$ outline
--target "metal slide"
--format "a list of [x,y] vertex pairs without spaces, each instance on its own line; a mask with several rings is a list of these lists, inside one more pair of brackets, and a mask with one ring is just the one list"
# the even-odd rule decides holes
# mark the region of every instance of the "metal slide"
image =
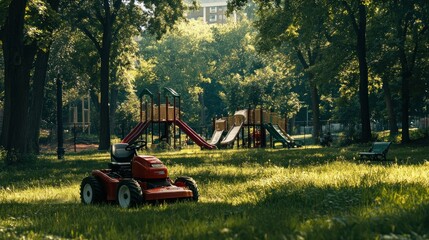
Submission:
[[269,124],[272,125],[273,128],[278,132],[281,137],[288,141],[290,141],[291,140],[289,136],[285,135],[283,131],[279,126],[274,124]]
[[199,146],[208,149],[214,149],[217,147],[207,142],[200,136],[191,128],[184,122],[178,119],[176,119],[175,123],[181,129]]
[[271,124],[265,124],[265,128],[267,129],[274,139],[282,143],[283,147],[290,147],[290,142],[287,138],[281,131],[278,126],[274,126]]
[[242,122],[240,125],[234,125],[229,131],[225,138],[222,140],[221,145],[226,145],[232,143],[235,139],[239,133],[241,128],[242,128],[243,124]]
[[220,140],[223,133],[223,130],[217,131],[216,129],[213,133],[212,137],[209,143],[212,145],[216,145]]
[[[235,139],[238,135],[243,125],[247,118],[248,113],[247,110],[239,110],[234,113],[234,124],[230,130],[228,132],[225,138],[222,140],[221,145],[227,145],[234,142]],[[240,121],[240,124],[238,124],[237,120]]]
[[143,122],[139,122],[128,134],[122,141],[122,143],[130,143],[134,141],[140,136],[142,135],[144,130],[149,126],[150,120]]
[[302,142],[293,138],[282,129],[279,125],[276,124],[272,127],[284,138],[285,138],[289,145],[289,147],[300,147],[304,144]]

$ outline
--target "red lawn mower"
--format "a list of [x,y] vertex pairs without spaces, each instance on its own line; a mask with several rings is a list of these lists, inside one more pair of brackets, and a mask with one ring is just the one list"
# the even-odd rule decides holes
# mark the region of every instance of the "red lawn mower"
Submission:
[[198,201],[199,194],[196,182],[190,177],[179,177],[173,182],[168,176],[168,172],[166,166],[157,158],[153,156],[141,155],[137,155],[137,150],[146,146],[146,141],[136,141],[130,144],[126,143],[120,143],[112,145],[111,150],[111,163],[109,163],[109,169],[93,170],[91,175],[83,179],[80,188],[80,197],[83,204],[92,204],[106,202],[116,202],[123,208],[133,207],[145,202],[173,201],[180,200],[187,200]]

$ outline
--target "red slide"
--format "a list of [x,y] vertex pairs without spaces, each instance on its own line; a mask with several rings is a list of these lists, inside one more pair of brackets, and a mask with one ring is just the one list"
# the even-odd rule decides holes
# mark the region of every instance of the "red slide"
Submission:
[[150,121],[149,120],[144,122],[139,122],[128,134],[122,141],[122,143],[130,143],[136,140],[143,132],[149,125]]
[[176,120],[176,125],[186,133],[198,146],[203,147],[207,149],[214,149],[217,147],[213,145],[212,145],[207,142],[200,136],[191,128],[184,122],[180,120]]

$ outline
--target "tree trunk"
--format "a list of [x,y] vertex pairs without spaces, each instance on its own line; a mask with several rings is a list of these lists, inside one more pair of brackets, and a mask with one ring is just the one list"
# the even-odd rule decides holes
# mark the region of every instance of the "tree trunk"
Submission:
[[407,34],[408,22],[408,16],[401,16],[401,18],[398,18],[397,27],[398,47],[398,51],[399,59],[401,67],[401,99],[402,97],[401,109],[402,117],[401,115],[402,139],[402,143],[406,143],[410,141],[409,130],[409,109],[410,95],[409,84],[412,73],[411,69],[410,69],[405,47],[405,43]]
[[[320,102],[320,98],[318,92],[317,86],[315,82],[314,76],[311,72],[307,72],[308,82],[311,90],[311,94],[313,122],[313,139],[315,143],[317,143],[319,139],[321,126],[320,125],[320,112],[319,108]],[[305,60],[304,56],[301,51],[297,49],[296,51],[297,53],[298,58],[301,64],[305,70],[309,69],[309,67],[315,64],[317,54],[315,53],[311,54],[311,50],[307,50],[309,57],[309,63]]]
[[101,71],[100,90],[101,94],[100,115],[100,125],[99,146],[98,150],[108,150],[110,146],[110,132],[109,109],[109,73],[108,75],[109,67],[109,51],[103,47],[103,51],[101,59]]
[[117,100],[119,91],[117,85],[113,84],[110,91],[111,92],[110,97],[110,129],[112,132],[110,133],[114,134],[114,130],[116,125],[116,119],[115,117],[118,104],[117,105]]
[[[29,114],[29,119],[31,119],[28,124],[27,133],[27,143],[30,152],[38,154],[40,151],[39,144],[40,130],[40,126],[44,101],[46,78],[48,67],[48,63],[50,51],[50,47],[52,42],[51,38],[51,34],[49,37],[49,43],[46,47],[46,51],[41,50],[43,49],[38,48],[37,53],[37,57],[34,64],[34,71],[33,80],[31,88],[31,94]],[[48,2],[51,6],[54,11],[58,12],[59,4],[59,0],[48,0]],[[49,33],[52,34],[52,28]]]
[[383,83],[383,84],[382,88],[384,92],[384,98],[388,115],[389,126],[390,132],[390,136],[393,136],[397,134],[398,132],[398,130],[396,118],[394,111],[394,108],[391,94],[390,85],[387,79],[385,78],[382,79]]
[[320,109],[319,111],[320,99],[317,87],[312,78],[310,81],[311,92],[312,106],[313,126],[313,137],[314,143],[318,144],[321,131],[320,118]]
[[296,115],[293,115],[291,119],[289,120],[288,129],[284,129],[291,135],[294,135],[295,133],[295,125]]
[[401,78],[402,78],[402,86],[401,90],[402,98],[402,107],[401,105],[402,111],[402,119],[401,117],[402,123],[402,143],[406,143],[410,141],[409,128],[409,109],[410,97],[409,84],[411,76],[411,72],[407,71],[403,71]]
[[27,139],[30,151],[38,154],[40,150],[39,147],[40,127],[42,111],[44,100],[46,78],[47,68],[48,68],[49,50],[45,52],[39,49],[35,63],[35,69],[33,78],[31,100],[30,99],[31,104],[29,112],[29,119],[33,119],[28,123],[28,135]]
[[357,52],[359,64],[359,71],[360,79],[359,88],[359,92],[361,123],[362,130],[361,135],[361,141],[365,143],[371,140],[370,115],[369,105],[368,88],[368,69],[366,55],[366,7],[361,3],[359,6],[359,25],[357,35]]
[[199,93],[198,96],[198,100],[200,104],[201,109],[200,112],[200,124],[204,129],[206,117],[205,108],[204,93]]
[[5,88],[4,118],[2,128],[1,143],[7,151],[6,162],[9,163],[17,162],[23,160],[19,155],[27,153],[27,147],[23,140],[25,139],[26,125],[28,117],[28,97],[29,73],[31,68],[28,64],[33,54],[26,51],[34,49],[29,47],[24,47],[23,37],[23,33],[25,9],[27,0],[14,0],[10,2],[8,10],[8,16],[5,22],[3,38],[3,49],[5,68],[4,74]]
[[93,105],[92,105],[99,114],[100,110],[100,105],[99,98],[95,90],[91,89],[89,93],[90,93],[90,95],[91,101]]
[[110,52],[112,40],[112,28],[110,20],[110,13],[106,11],[106,16],[104,25],[103,34],[102,46],[100,54],[101,63],[101,67],[100,74],[101,72],[100,87],[101,98],[100,111],[100,125],[99,146],[98,150],[108,150],[110,146],[110,131],[109,108],[109,76]]
[[347,1],[342,1],[343,5],[347,11],[350,18],[352,27],[356,35],[357,40],[356,45],[356,51],[359,64],[359,77],[360,77],[358,94],[359,94],[360,111],[361,123],[361,142],[369,142],[371,139],[370,114],[369,106],[368,85],[368,68],[366,56],[366,22],[367,18],[366,14],[366,7],[363,0],[359,0],[358,13],[358,18],[356,21],[356,17]]

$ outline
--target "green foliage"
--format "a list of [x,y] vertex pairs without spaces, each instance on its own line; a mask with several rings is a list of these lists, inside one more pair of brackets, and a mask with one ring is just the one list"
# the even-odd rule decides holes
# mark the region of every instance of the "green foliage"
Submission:
[[33,41],[37,41],[38,48],[46,52],[50,46],[52,42],[52,32],[57,29],[60,25],[62,21],[57,11],[52,8],[51,3],[44,0],[33,0],[28,2],[25,20],[26,24],[24,25],[25,29],[26,37],[25,41],[29,44]]
[[281,150],[253,149],[234,151],[189,151],[161,153],[157,156],[168,166],[172,178],[183,175],[190,175],[197,181],[200,192],[200,201],[140,206],[134,209],[122,209],[115,205],[84,206],[79,200],[79,183],[94,169],[105,168],[110,159],[107,153],[68,154],[65,161],[57,161],[54,155],[44,155],[34,164],[0,167],[0,238],[14,239],[27,238],[33,239],[56,238],[99,239],[155,239],[213,239],[236,238],[240,239],[259,238],[277,239],[284,238],[333,239],[353,237],[360,239],[389,238],[427,238],[429,231],[427,227],[428,215],[428,159],[425,147],[392,145],[388,159],[393,161],[386,163],[356,161],[357,152],[365,150],[368,146],[354,146],[346,148],[328,148]]
[[[181,94],[183,118],[194,126],[209,124],[211,117],[231,114],[237,109],[256,104],[286,114],[291,118],[298,115],[297,120],[303,119],[299,107],[305,105],[310,110],[313,104],[311,94],[312,86],[316,86],[320,95],[320,119],[344,123],[347,128],[346,134],[347,143],[359,140],[358,91],[358,63],[354,53],[356,42],[349,14],[356,11],[359,3],[364,3],[367,11],[367,56],[369,67],[369,86],[371,119],[374,123],[387,122],[388,117],[383,86],[390,85],[395,118],[399,119],[401,110],[402,86],[401,79],[405,70],[402,66],[400,50],[402,44],[411,75],[410,90],[410,114],[420,117],[427,115],[429,103],[429,65],[428,26],[429,8],[425,0],[400,1],[307,1],[303,0],[283,1],[256,0],[252,3],[242,0],[228,1],[229,9],[244,7],[249,15],[255,16],[253,23],[245,18],[237,24],[211,25],[191,20],[172,28],[172,24],[179,21],[185,8],[180,0],[170,1],[108,1],[115,11],[115,21],[113,25],[110,69],[110,97],[117,91],[117,98],[111,101],[112,113],[117,108],[115,115],[118,125],[138,120],[138,100],[135,94],[146,88],[157,94],[164,87],[171,87]],[[43,126],[49,129],[55,127],[55,78],[59,76],[64,82],[64,104],[68,105],[90,92],[94,104],[92,117],[93,123],[97,122],[100,64],[98,46],[84,35],[84,26],[97,40],[101,39],[103,22],[99,20],[101,1],[63,1],[59,13],[54,12],[50,5],[51,1],[36,0],[28,2],[25,23],[26,43],[37,40],[39,49],[46,50],[52,40],[49,70],[47,75],[46,100],[43,111]],[[4,24],[10,0],[0,2],[0,26]],[[3,73],[0,78],[0,106],[3,105]],[[0,74],[4,72],[4,53],[0,50]],[[344,8],[344,3],[350,4],[350,9]],[[142,39],[135,37],[144,32]],[[53,35],[48,34],[55,28]]]
[[141,42],[141,57],[147,60],[141,62],[141,75],[136,82],[142,90],[145,86],[155,93],[166,87],[171,87],[181,94],[183,101],[182,109],[184,118],[192,124],[207,122],[214,116],[224,115],[233,113],[236,109],[259,105],[278,111],[288,111],[293,112],[297,97],[292,91],[293,84],[291,71],[288,57],[280,53],[268,56],[262,55],[255,50],[254,30],[245,20],[237,24],[230,24],[215,26],[210,26],[199,21],[192,21],[178,25],[176,29],[158,41],[145,36]]
[[6,166],[20,164],[20,166],[23,166],[27,164],[33,164],[37,161],[37,156],[34,154],[24,154],[17,151],[13,149],[8,151],[6,150],[2,147],[0,147],[0,164],[8,165]]
[[5,0],[0,2],[0,26],[3,26],[8,14],[8,8],[11,1],[12,0]]
[[139,104],[140,102],[137,96],[137,95],[132,92],[126,95],[126,100],[122,100],[118,107],[116,114],[117,119],[121,122],[117,124],[127,128],[133,126],[135,122],[140,120],[140,108]]

